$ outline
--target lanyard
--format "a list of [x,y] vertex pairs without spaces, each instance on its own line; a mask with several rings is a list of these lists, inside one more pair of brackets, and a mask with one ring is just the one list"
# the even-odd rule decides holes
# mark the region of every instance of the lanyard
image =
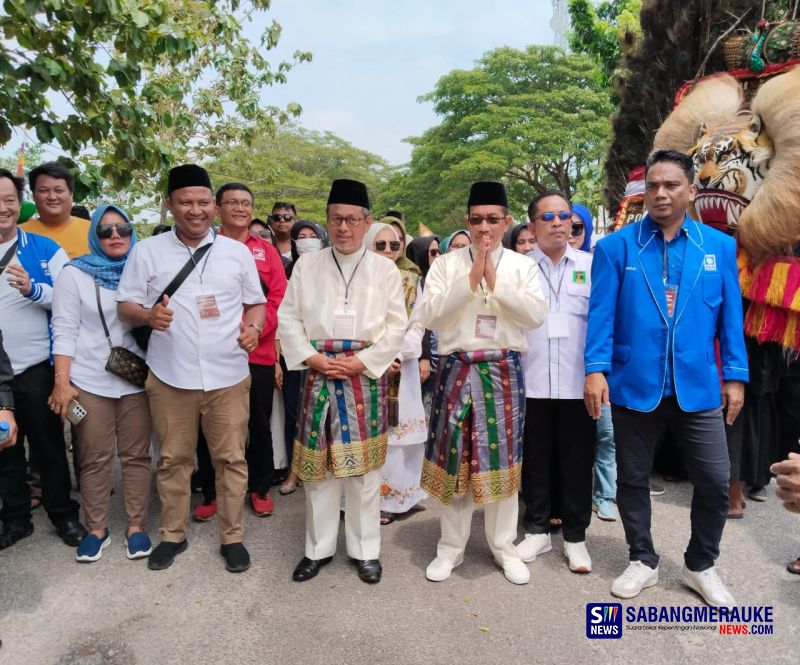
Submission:
[[[485,290],[483,284],[484,280],[482,277],[479,286],[484,298],[484,303],[488,305],[488,296]],[[495,272],[498,269],[504,253],[504,249],[501,249],[501,252],[495,265]],[[470,245],[469,252],[470,258],[472,263],[474,264],[474,257],[472,253],[472,249]],[[491,253],[487,258],[488,260],[492,260]]]
[[[203,285],[203,274],[207,264],[216,239],[216,233],[212,230],[213,239],[211,244],[212,246],[206,253],[202,268],[198,272],[201,285]],[[189,247],[176,236],[176,238],[186,249],[190,259],[194,266],[195,270],[197,270],[198,266],[194,256],[194,252],[191,251]]]
[[662,238],[664,243],[664,247],[662,267],[662,277],[664,285],[666,286],[668,279],[668,243],[666,238]]
[[[542,273],[547,281],[550,293],[556,298],[556,311],[560,311],[560,293],[563,283],[566,270],[566,262],[563,258],[556,266],[555,265],[558,277],[558,289],[555,290],[550,279],[549,269],[546,265],[546,263],[543,258],[539,265],[547,270],[542,270]],[[563,270],[560,269],[563,262]]]
[[349,303],[349,289],[356,273],[368,250],[367,250],[366,246],[361,257],[356,264],[350,276],[349,280],[345,278],[341,267],[336,257],[334,250],[330,251],[339,273],[345,285],[345,300],[344,300],[346,307]]

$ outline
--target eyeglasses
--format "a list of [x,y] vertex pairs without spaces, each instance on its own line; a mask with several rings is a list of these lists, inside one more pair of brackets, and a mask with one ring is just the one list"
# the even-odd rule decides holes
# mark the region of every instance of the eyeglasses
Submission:
[[354,217],[350,216],[346,217],[338,216],[332,216],[327,219],[329,225],[335,227],[339,227],[344,221],[349,227],[354,227],[362,221],[365,217]]
[[386,241],[381,240],[374,243],[377,250],[382,252],[385,251],[388,242],[388,245],[391,251],[399,251],[401,245],[400,241]]
[[506,218],[505,216],[497,215],[481,216],[477,215],[473,215],[468,218],[468,224],[475,226],[479,225],[485,220],[491,225],[496,225],[504,221]]
[[560,221],[567,221],[572,219],[573,215],[572,211],[561,211],[557,212],[546,212],[541,214],[536,217],[536,219],[540,219],[547,223],[554,221],[557,216]]
[[429,249],[428,254],[435,257],[440,255],[441,254],[441,250],[436,248],[433,248]]
[[584,232],[585,228],[584,223],[573,223],[571,229],[571,236],[576,237],[580,236]]
[[221,202],[220,205],[232,208],[240,207],[244,209],[248,210],[253,208],[253,202],[249,200],[227,200]]
[[115,230],[120,237],[128,237],[132,235],[133,229],[133,225],[130,223],[120,223],[115,225],[107,224],[99,224],[96,229],[97,236],[102,239],[106,239],[111,238]]
[[289,222],[295,219],[294,215],[287,213],[282,214],[273,214],[269,216],[270,220],[277,223],[282,221]]

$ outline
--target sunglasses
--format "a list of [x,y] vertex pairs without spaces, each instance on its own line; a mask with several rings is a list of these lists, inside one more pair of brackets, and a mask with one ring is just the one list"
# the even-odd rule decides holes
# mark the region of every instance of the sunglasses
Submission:
[[584,232],[585,226],[583,223],[573,223],[571,229],[571,235],[574,237],[580,236]]
[[111,238],[115,229],[119,236],[124,238],[132,235],[133,229],[133,225],[130,223],[121,223],[116,225],[104,224],[99,224],[96,229],[97,236],[102,239],[106,239]]
[[555,221],[556,217],[561,221],[567,221],[572,219],[573,215],[572,211],[561,211],[556,213],[554,212],[545,212],[538,216],[538,218],[545,222],[550,222]]
[[442,253],[440,249],[433,248],[428,250],[428,252],[430,256],[438,256]]
[[400,241],[385,241],[381,240],[375,242],[375,246],[378,251],[386,251],[387,243],[391,251],[398,251],[401,245]]
[[294,215],[286,213],[284,214],[274,214],[270,215],[269,219],[274,222],[280,222],[282,221],[289,222],[295,219]]
[[265,229],[259,232],[259,236],[266,239],[271,239],[272,237],[272,232],[267,229]]

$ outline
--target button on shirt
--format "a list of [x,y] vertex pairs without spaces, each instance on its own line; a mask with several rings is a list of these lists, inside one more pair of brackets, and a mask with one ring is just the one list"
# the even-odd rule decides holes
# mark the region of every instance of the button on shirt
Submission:
[[[249,375],[248,354],[238,346],[239,327],[243,313],[243,304],[261,304],[265,302],[252,254],[244,244],[210,232],[196,248],[190,248],[180,241],[176,233],[166,233],[140,241],[133,248],[126,264],[117,295],[117,302],[133,302],[149,308],[186,263],[192,253],[204,245],[213,243],[213,247],[197,262],[197,266],[170,299],[168,306],[175,314],[167,331],[153,331],[147,354],[147,365],[159,379],[171,386],[183,389],[215,390],[237,384]],[[198,295],[214,296],[219,313],[218,317],[201,319]]]
[[567,336],[550,338],[548,320],[541,327],[526,331],[528,349],[523,356],[527,397],[543,399],[582,399],[584,382],[584,353],[589,304],[592,255],[569,247],[563,257],[554,265],[549,257],[538,247],[527,255],[538,266],[541,286],[547,300],[549,313],[560,313],[566,318]]

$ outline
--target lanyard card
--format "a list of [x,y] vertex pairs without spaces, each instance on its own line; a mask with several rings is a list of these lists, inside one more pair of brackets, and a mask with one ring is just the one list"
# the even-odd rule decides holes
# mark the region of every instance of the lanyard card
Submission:
[[214,294],[197,294],[195,297],[197,303],[199,314],[201,319],[206,319],[219,318],[220,314],[217,303],[216,298]]
[[558,311],[550,311],[546,320],[547,324],[548,338],[552,339],[568,337],[568,322],[566,313]]
[[678,290],[678,286],[674,285],[665,285],[665,291],[668,317],[671,318],[674,316],[677,297]]
[[475,337],[481,339],[494,339],[496,330],[497,317],[493,315],[477,315],[475,326]]
[[333,339],[344,340],[351,340],[355,339],[356,317],[356,310],[348,308],[334,310],[333,317]]

